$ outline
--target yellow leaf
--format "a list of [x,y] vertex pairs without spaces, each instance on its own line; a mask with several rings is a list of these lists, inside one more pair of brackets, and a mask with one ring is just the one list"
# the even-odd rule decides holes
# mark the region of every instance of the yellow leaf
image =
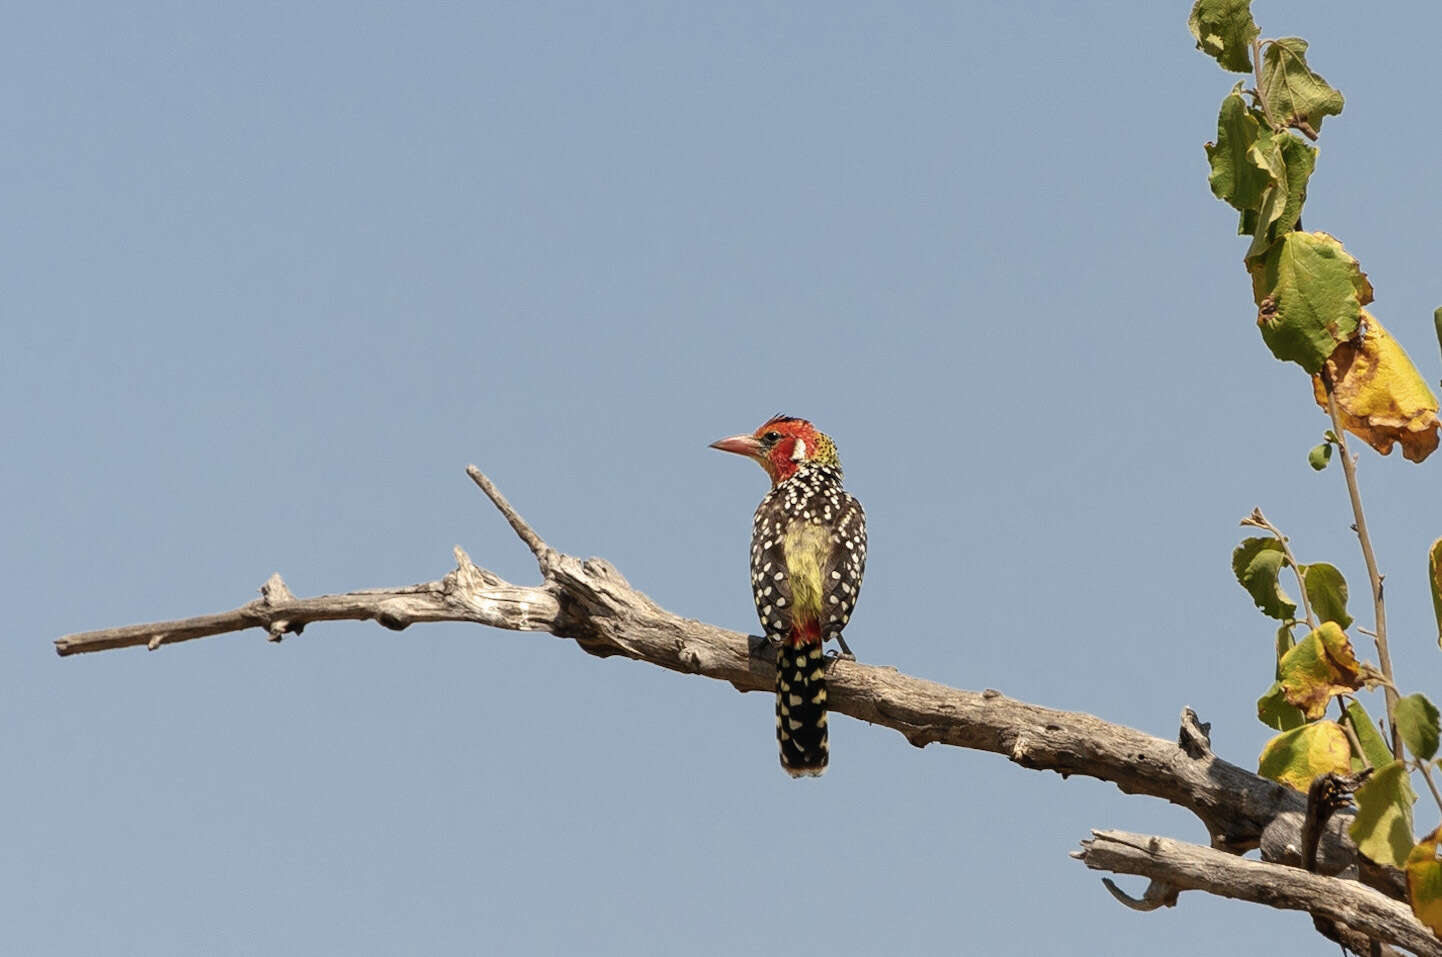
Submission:
[[1442,834],[1442,827],[1427,836],[1413,848],[1407,859],[1405,871],[1409,902],[1417,919],[1438,935],[1442,937],[1442,862],[1438,858],[1438,841]]
[[1309,721],[1322,717],[1331,698],[1338,693],[1359,689],[1363,683],[1361,668],[1346,635],[1336,623],[1328,621],[1324,623],[1283,655],[1278,664],[1279,680],[1285,701],[1303,710]]
[[1305,792],[1318,774],[1333,773],[1345,774],[1350,772],[1350,745],[1343,730],[1333,721],[1319,721],[1279,734],[1268,742],[1260,756],[1258,774]]
[[[1403,457],[1419,463],[1439,446],[1438,402],[1402,348],[1367,310],[1361,309],[1360,335],[1338,345],[1324,366],[1332,382],[1343,428],[1357,435],[1382,454],[1389,454],[1395,441],[1401,443]],[[1317,401],[1325,410],[1328,398],[1321,374],[1313,376],[1314,392]]]

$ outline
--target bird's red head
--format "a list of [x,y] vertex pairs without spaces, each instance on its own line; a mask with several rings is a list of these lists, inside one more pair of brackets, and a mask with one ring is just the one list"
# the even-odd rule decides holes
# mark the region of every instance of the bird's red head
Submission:
[[807,420],[777,414],[756,429],[754,433],[738,435],[713,442],[710,447],[747,456],[758,462],[767,472],[776,485],[789,478],[805,465],[828,465],[840,470],[840,464],[835,445],[831,438],[815,429]]

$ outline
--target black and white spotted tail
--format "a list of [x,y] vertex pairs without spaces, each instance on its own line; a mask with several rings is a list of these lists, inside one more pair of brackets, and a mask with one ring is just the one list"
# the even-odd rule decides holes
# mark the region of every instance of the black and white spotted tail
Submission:
[[827,689],[821,639],[818,634],[814,639],[794,639],[784,642],[778,652],[776,685],[777,691],[777,733],[782,767],[791,777],[820,776],[826,769],[829,755],[827,721]]

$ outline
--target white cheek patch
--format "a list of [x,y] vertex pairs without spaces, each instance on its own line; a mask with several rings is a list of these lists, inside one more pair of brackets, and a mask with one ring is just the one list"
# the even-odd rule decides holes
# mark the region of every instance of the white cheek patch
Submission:
[[797,438],[795,442],[794,450],[791,456],[792,461],[804,461],[806,454],[806,445],[803,439]]

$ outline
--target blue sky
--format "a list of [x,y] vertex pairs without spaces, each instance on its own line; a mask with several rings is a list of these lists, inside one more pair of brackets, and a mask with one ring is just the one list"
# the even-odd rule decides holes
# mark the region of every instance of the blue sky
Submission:
[[[909,746],[892,731],[837,719],[831,771],[819,782],[792,782],[777,768],[769,699],[631,662],[593,659],[554,638],[443,624],[394,633],[362,624],[317,625],[275,647],[257,633],[59,660],[49,643],[64,632],[234,608],[278,570],[298,595],[413,583],[445,574],[454,544],[510,580],[534,582],[534,562],[463,472],[477,463],[554,547],[608,560],[672,612],[754,631],[746,568],[750,513],[766,487],[761,471],[705,447],[780,410],[809,417],[834,437],[871,528],[868,578],[847,638],[862,659],[955,685],[1083,711],[1170,738],[1185,704],[1211,722],[1218,753],[1249,765],[1268,736],[1252,709],[1270,680],[1271,630],[1229,576],[1238,519],[1260,504],[1306,560],[1333,560],[1366,593],[1338,469],[1312,474],[1304,457],[1325,426],[1302,374],[1269,358],[1258,336],[1233,213],[1209,195],[1202,147],[1232,79],[1192,48],[1184,3],[1012,4],[51,4],[10,14],[0,95],[3,315],[0,381],[9,627],[0,648],[6,937],[18,954],[910,953],[1319,953],[1308,918],[1186,893],[1176,910],[1125,912],[1068,852],[1096,826],[1206,839],[1189,814],[1099,783],[1025,771],[992,754]],[[1416,2],[1364,17],[1344,3],[1264,2],[1254,9],[1265,35],[1307,36],[1314,66],[1347,95],[1346,112],[1327,124],[1304,222],[1339,236],[1377,285],[1376,313],[1436,382],[1431,312],[1441,301],[1434,48],[1442,11]],[[1394,658],[1407,689],[1442,693],[1424,551],[1438,533],[1435,468],[1362,453],[1363,487],[1389,589]]]

